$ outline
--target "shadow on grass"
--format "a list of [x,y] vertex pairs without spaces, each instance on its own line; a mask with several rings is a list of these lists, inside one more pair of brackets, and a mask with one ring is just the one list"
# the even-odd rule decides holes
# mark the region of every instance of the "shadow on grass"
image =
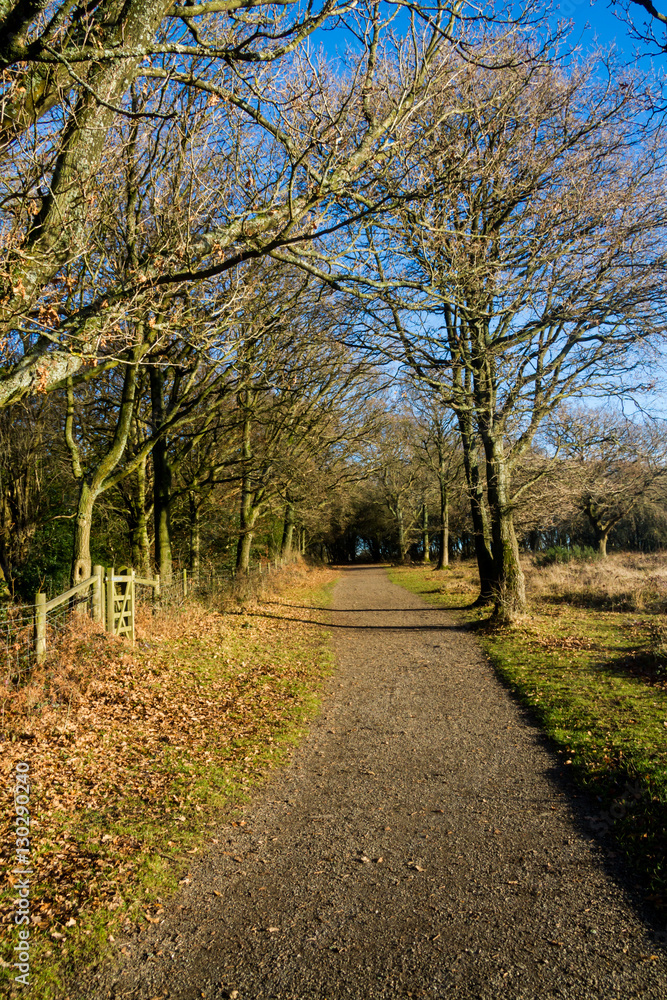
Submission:
[[557,594],[540,594],[540,600],[546,604],[570,606],[583,609],[616,612],[665,614],[665,602],[664,597],[649,598],[641,608],[637,608],[637,596],[632,594],[622,594],[612,595],[592,589],[587,591],[577,590],[571,591],[566,590]]
[[544,731],[548,723],[548,706],[537,706],[529,702],[523,692],[496,667],[496,676],[519,704],[526,723],[537,728],[536,737],[552,758],[553,766],[544,773],[568,799],[577,831],[597,846],[599,858],[606,872],[626,894],[636,912],[653,934],[657,944],[667,948],[667,798],[628,760],[618,759],[609,763],[603,772],[593,773],[583,766],[565,764],[563,747]]
[[[444,610],[442,607],[427,607],[410,609],[393,607],[385,608],[340,608],[334,609],[330,608],[322,609],[315,608],[311,605],[307,605],[289,604],[278,601],[263,601],[264,605],[271,605],[279,607],[308,610],[320,610],[329,614],[372,613],[408,613],[413,612],[420,613],[425,611],[438,612]],[[238,612],[241,614],[247,614],[247,612]]]

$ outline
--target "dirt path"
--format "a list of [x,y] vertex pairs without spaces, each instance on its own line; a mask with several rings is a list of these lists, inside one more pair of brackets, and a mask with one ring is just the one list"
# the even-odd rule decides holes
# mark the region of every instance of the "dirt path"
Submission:
[[122,968],[100,978],[88,995],[145,998],[237,997],[241,1000],[374,1000],[378,998],[585,998],[661,1000],[667,995],[667,961],[605,869],[601,850],[576,821],[586,804],[566,798],[557,781],[557,762],[502,688],[470,636],[456,627],[449,616],[392,584],[380,568],[347,569],[336,587],[332,622],[339,667],[330,684],[323,711],[289,768],[273,780],[245,813],[245,825],[223,828],[218,845],[197,865],[162,925],[127,943]]

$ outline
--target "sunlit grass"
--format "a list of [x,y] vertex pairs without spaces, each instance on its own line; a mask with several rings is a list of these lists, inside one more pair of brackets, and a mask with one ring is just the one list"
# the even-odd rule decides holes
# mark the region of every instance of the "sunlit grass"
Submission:
[[[554,749],[575,780],[594,796],[595,814],[590,817],[591,830],[624,852],[645,889],[645,897],[659,909],[667,904],[667,685],[662,634],[664,617],[658,612],[627,610],[610,611],[588,606],[585,581],[595,578],[599,604],[608,606],[615,599],[622,609],[629,601],[618,594],[642,594],[642,608],[649,602],[649,590],[640,570],[621,566],[618,557],[611,581],[606,581],[600,568],[561,566],[554,573],[547,567],[548,581],[534,587],[526,615],[514,626],[493,627],[488,622],[488,608],[463,608],[477,596],[475,569],[473,564],[455,564],[451,574],[418,568],[396,568],[391,571],[392,580],[436,605],[450,608],[471,627],[499,675],[552,741]],[[532,568],[529,583],[535,583],[540,571]],[[656,564],[651,575],[661,580],[662,572]]]

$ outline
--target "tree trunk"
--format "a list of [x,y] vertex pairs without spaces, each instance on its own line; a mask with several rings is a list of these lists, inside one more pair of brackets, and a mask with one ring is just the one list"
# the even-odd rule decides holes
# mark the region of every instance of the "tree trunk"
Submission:
[[286,505],[284,519],[282,540],[281,543],[281,556],[287,556],[292,550],[294,526],[294,506],[292,502],[288,500]]
[[256,513],[253,509],[253,499],[250,480],[250,462],[252,457],[251,442],[251,422],[249,413],[246,409],[243,422],[241,455],[242,459],[242,473],[239,527],[240,533],[237,545],[236,572],[248,572],[253,534],[252,530],[255,521]]
[[501,437],[492,429],[483,429],[482,434],[486,455],[488,500],[491,517],[494,561],[494,583],[495,617],[504,622],[510,622],[525,611],[525,581],[520,562],[518,544],[513,523],[513,515],[509,501],[509,477]]
[[147,578],[150,574],[150,552],[146,511],[146,459],[137,468],[137,495],[134,522],[131,531],[132,564],[140,576]]
[[465,475],[468,488],[473,528],[473,540],[480,582],[480,594],[475,604],[489,604],[494,599],[494,585],[495,571],[484,502],[484,496],[477,453],[475,436],[472,429],[470,417],[466,414],[459,417]]
[[253,529],[257,516],[257,512],[252,505],[252,494],[248,491],[242,495],[241,500],[240,534],[236,549],[236,573],[247,573],[250,568],[250,554],[252,550]]
[[237,549],[237,555],[236,568],[237,572],[248,573],[250,562],[250,556],[253,536],[251,532],[247,532],[239,538]]
[[427,564],[430,563],[430,544],[428,518],[428,508],[426,503],[424,502],[422,509],[422,533],[423,555],[422,562]]
[[1,562],[0,563],[0,603],[4,603],[11,600],[11,592],[7,582],[5,572]]
[[80,450],[74,436],[74,405],[73,384],[69,382],[67,388],[67,407],[65,425],[65,439],[71,458],[74,477],[79,483],[79,499],[73,543],[72,580],[73,586],[91,575],[90,537],[93,508],[97,497],[113,484],[113,473],[122,458],[129,436],[136,394],[137,376],[137,364],[143,352],[143,346],[141,342],[133,349],[125,371],[121,400],[111,445],[93,470],[87,473],[82,465]]
[[604,521],[605,516],[591,496],[589,496],[585,499],[583,510],[587,517],[594,533],[599,555],[603,558],[607,558],[607,544],[610,533],[617,522]]
[[189,521],[190,531],[190,554],[189,565],[191,575],[194,580],[198,580],[200,572],[200,516],[199,507],[192,492],[189,493],[189,509],[190,517]]
[[607,545],[610,529],[606,529],[596,528],[596,538],[599,555],[603,558],[607,558]]
[[397,524],[398,547],[399,551],[399,560],[401,564],[406,562],[407,556],[407,548],[406,543],[402,509],[398,506],[395,511],[395,515]]
[[449,563],[449,495],[447,485],[441,478],[440,487],[440,506],[441,526],[439,535],[440,537],[440,549],[436,570],[443,570]]
[[92,564],[90,549],[90,543],[93,509],[97,494],[92,491],[88,483],[84,479],[80,486],[78,506],[74,527],[72,572],[71,574],[73,586],[91,576]]
[[[169,586],[172,582],[171,505],[172,472],[168,458],[168,444],[164,437],[160,437],[156,442],[152,452],[154,479],[154,520],[155,542],[155,563],[163,586]],[[165,414],[164,399],[164,376],[161,368],[155,365],[150,365],[150,379],[153,429],[158,429],[163,423]]]
[[165,442],[159,441],[153,451],[154,497],[155,562],[163,586],[169,586],[172,582],[173,571],[171,535],[171,492],[172,476]]

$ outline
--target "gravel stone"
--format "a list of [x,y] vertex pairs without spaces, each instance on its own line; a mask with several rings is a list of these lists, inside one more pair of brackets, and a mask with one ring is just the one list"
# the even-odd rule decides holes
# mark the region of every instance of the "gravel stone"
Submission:
[[328,684],[322,711],[288,767],[272,778],[244,812],[245,826],[226,824],[171,903],[161,924],[120,942],[117,962],[91,974],[77,995],[88,997],[267,1000],[369,1000],[410,997],[434,1000],[531,1000],[588,998],[662,1000],[667,996],[667,954],[633,908],[624,878],[584,820],[596,807],[570,787],[558,760],[497,679],[472,637],[450,614],[391,584],[381,567],[353,567],[343,570],[330,614],[338,665]]

